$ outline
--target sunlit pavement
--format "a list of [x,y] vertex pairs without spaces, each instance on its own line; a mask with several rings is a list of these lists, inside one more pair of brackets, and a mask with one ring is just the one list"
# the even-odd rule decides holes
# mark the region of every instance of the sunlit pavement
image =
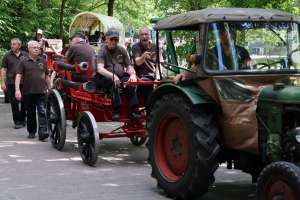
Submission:
[[[66,143],[61,152],[53,149],[48,137],[44,142],[39,141],[37,136],[35,139],[27,139],[28,134],[25,126],[20,129],[13,129],[13,124],[10,107],[10,104],[5,104],[3,97],[0,100],[0,199],[40,200],[67,199],[74,200],[78,199],[128,200],[156,200],[167,199],[164,195],[164,191],[156,189],[156,180],[150,177],[151,168],[147,161],[148,152],[144,144],[141,147],[133,146],[128,138],[105,139],[100,141],[100,151],[98,160],[94,167],[89,167],[82,162],[77,146],[76,129],[71,129],[71,122],[68,121]],[[203,200],[214,200],[218,199],[227,200],[241,200],[254,199],[255,185],[251,183],[251,177],[237,170],[228,170],[222,164],[216,174],[216,181],[205,196],[202,197]],[[98,123],[98,129],[100,132],[113,130],[119,123]]]

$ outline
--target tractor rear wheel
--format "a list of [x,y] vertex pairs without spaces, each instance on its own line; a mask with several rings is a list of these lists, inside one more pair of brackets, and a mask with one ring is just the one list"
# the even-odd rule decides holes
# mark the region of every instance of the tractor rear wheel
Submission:
[[266,167],[263,170],[260,174],[257,185],[256,196],[257,200],[273,199],[277,199],[300,200],[300,168],[292,163],[280,161],[280,162],[271,163]]
[[218,168],[219,164],[216,157],[221,148],[215,139],[219,131],[213,124],[213,112],[200,105],[192,105],[189,99],[180,94],[166,94],[157,102],[152,113],[153,117],[147,127],[149,135],[149,139],[146,145],[149,152],[149,156],[148,160],[152,168],[152,177],[156,179],[158,183],[158,187],[164,190],[168,197],[175,199],[195,199],[203,195],[208,191],[208,187],[215,182],[214,173]]

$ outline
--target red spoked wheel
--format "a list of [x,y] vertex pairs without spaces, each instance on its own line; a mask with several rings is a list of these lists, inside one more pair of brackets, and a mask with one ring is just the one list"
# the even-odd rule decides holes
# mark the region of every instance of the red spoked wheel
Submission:
[[280,161],[282,162],[278,162],[272,163],[263,169],[258,179],[256,194],[256,200],[275,199],[279,199],[286,200],[284,199],[292,200],[296,200],[300,199],[300,168],[292,163]]
[[149,139],[146,145],[149,151],[149,156],[148,160],[152,168],[152,177],[156,179],[158,183],[158,187],[164,190],[168,196],[174,199],[194,199],[200,197],[208,191],[208,187],[214,182],[214,173],[218,167],[218,163],[216,157],[221,148],[216,141],[216,137],[218,133],[218,129],[212,124],[213,113],[203,107],[192,105],[188,98],[183,95],[177,93],[164,95],[161,99],[156,102],[155,107],[152,113],[153,115],[151,120],[147,127],[149,135]]

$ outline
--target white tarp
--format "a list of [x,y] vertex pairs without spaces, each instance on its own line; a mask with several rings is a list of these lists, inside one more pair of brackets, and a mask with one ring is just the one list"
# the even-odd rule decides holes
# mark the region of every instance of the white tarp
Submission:
[[73,19],[69,28],[69,36],[72,36],[75,32],[79,31],[83,31],[89,35],[93,35],[96,31],[100,31],[104,33],[105,34],[109,28],[114,27],[119,30],[120,38],[120,43],[121,45],[125,45],[125,32],[124,28],[122,24],[117,18],[109,16],[99,14],[91,12],[83,12],[78,14],[73,18]]

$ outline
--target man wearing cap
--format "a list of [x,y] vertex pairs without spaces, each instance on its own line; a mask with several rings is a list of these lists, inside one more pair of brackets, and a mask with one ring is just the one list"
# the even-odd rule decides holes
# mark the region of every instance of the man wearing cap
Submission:
[[[85,35],[80,32],[78,32],[71,35],[73,36],[69,38],[71,42],[71,45],[68,51],[68,53],[66,59],[69,63],[70,64],[74,64],[76,61],[79,65],[79,63],[84,62],[90,62],[91,70],[93,77],[95,77],[96,73],[95,54],[94,50],[85,40]],[[88,80],[87,74],[79,73],[72,72],[72,80],[75,82],[87,82]]]
[[[160,63],[161,62],[163,62],[163,58],[161,52],[157,53],[157,49],[155,44],[150,42],[150,31],[148,27],[141,27],[139,31],[139,38],[140,42],[137,43],[132,46],[132,50],[134,65],[138,77],[145,81],[152,81],[159,80],[160,78],[159,71],[158,67],[160,67],[160,65],[156,63],[156,57],[159,56]],[[152,110],[152,105],[146,104],[147,101],[151,93],[156,86],[157,85],[140,85],[138,89],[142,91],[145,104],[147,119],[148,121],[150,118],[150,114]]]
[[[106,34],[106,45],[105,45],[99,49],[97,60],[97,69],[101,76],[97,82],[98,86],[108,89],[114,94],[113,103],[114,111],[112,117],[112,121],[118,121],[120,118],[119,108],[122,104],[118,88],[123,88],[127,91],[129,99],[129,103],[130,109],[127,118],[130,119],[139,119],[142,117],[134,112],[134,107],[139,103],[137,98],[136,91],[136,86],[126,88],[122,87],[124,82],[137,82],[135,71],[129,59],[126,49],[118,45],[119,39],[119,31],[115,28],[110,28]],[[127,73],[131,76],[123,76],[124,72],[124,67],[128,68],[127,69]]]
[[51,48],[56,55],[60,55],[53,47],[44,36],[42,30],[40,29],[38,29],[36,33],[36,36],[32,39],[36,41],[40,44],[40,48],[41,48],[39,52],[42,55],[43,54],[45,60],[47,60],[47,55],[43,52],[45,52],[46,47],[49,48]]

